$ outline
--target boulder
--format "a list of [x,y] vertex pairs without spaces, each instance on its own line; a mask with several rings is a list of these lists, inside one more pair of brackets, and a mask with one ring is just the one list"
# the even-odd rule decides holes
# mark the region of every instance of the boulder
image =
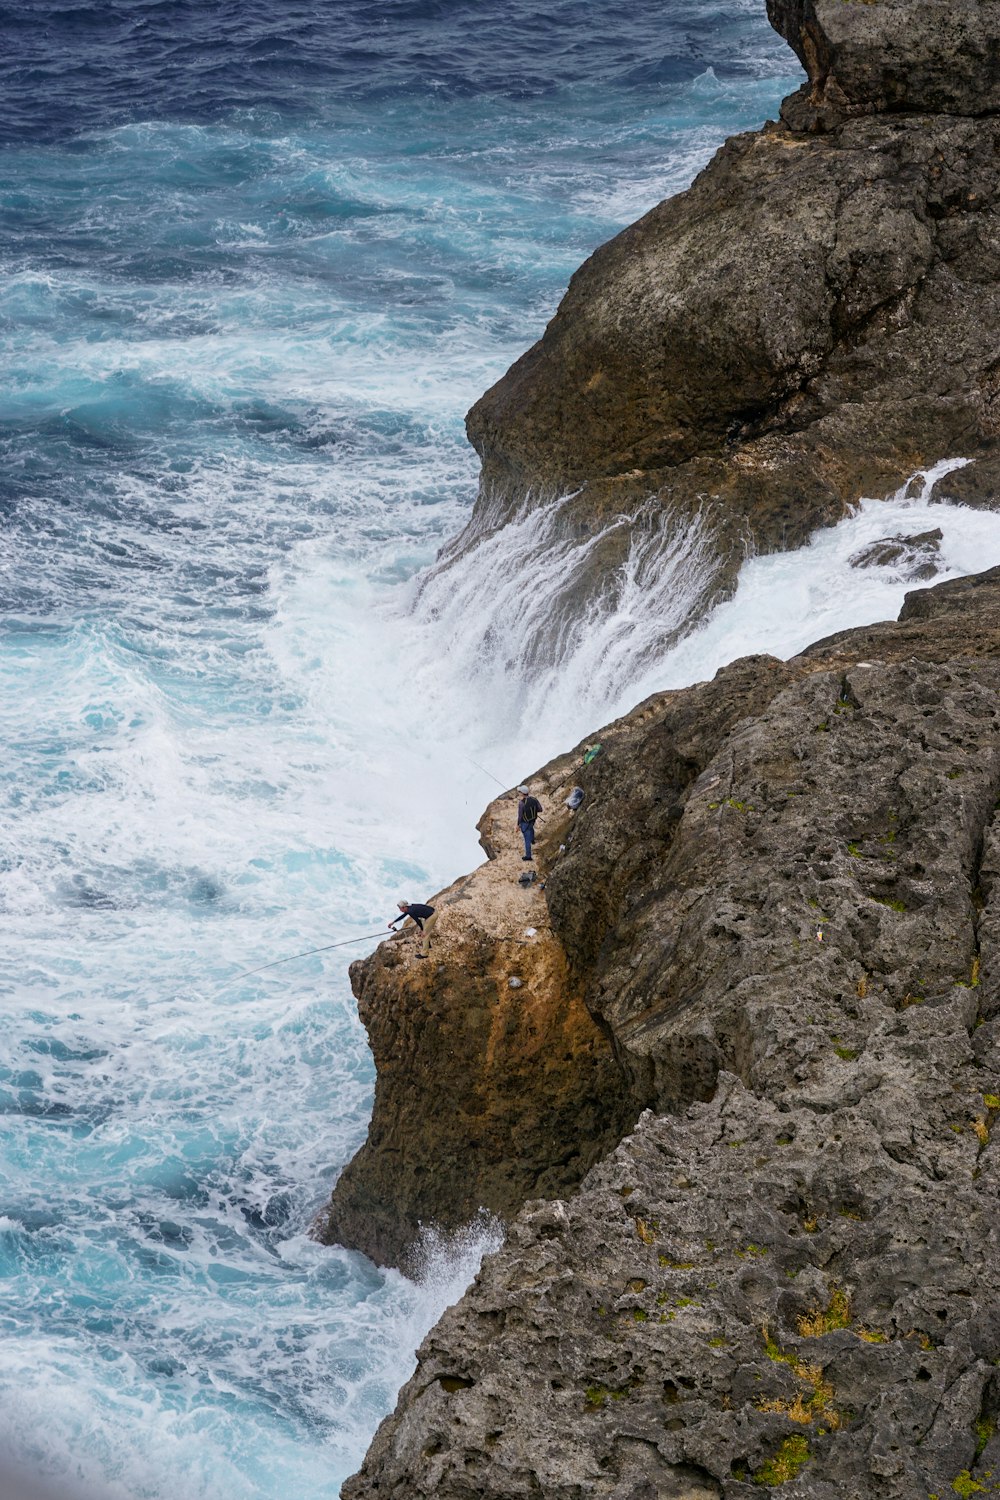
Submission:
[[908,535],[898,534],[880,539],[857,551],[848,560],[854,568],[891,567],[903,579],[927,581],[939,572],[937,560],[944,534],[939,527],[919,534]]

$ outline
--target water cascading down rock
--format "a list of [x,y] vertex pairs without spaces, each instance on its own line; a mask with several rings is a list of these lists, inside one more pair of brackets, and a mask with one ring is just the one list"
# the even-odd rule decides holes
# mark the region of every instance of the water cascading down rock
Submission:
[[810,80],[784,104],[782,122],[731,139],[687,191],[667,200],[600,249],[578,271],[545,334],[472,409],[466,425],[483,464],[480,495],[469,526],[442,556],[439,569],[462,568],[470,551],[526,510],[555,509],[547,543],[588,546],[557,609],[614,608],[616,569],[630,548],[663,545],[699,521],[712,535],[691,616],[731,590],[746,550],[771,551],[801,545],[815,527],[841,519],[860,497],[887,494],[917,469],[951,455],[977,459],[948,489],[967,503],[992,503],[999,477],[1000,385],[997,170],[998,25],[996,0],[917,4],[913,0],[771,0],[769,15],[804,63]]
[[[604,751],[587,766],[578,747],[531,778],[548,807],[583,785],[583,809],[550,819],[538,851],[546,888],[521,888],[511,800],[498,798],[481,823],[488,863],[446,893],[430,964],[397,938],[351,971],[379,1070],[370,1140],[336,1186],[325,1235],[405,1265],[424,1222],[456,1230],[482,1206],[509,1223],[507,1243],[422,1344],[416,1370],[343,1497],[664,1500],[752,1497],[766,1487],[821,1500],[1000,1492],[1000,1155],[1000,576],[1000,571],[910,594],[899,622],[842,633],[786,663],[762,656],[733,663],[707,684],[656,696],[598,734]],[[693,186],[598,252],[578,274],[543,340],[472,410],[469,430],[484,459],[483,495],[464,547],[541,494],[573,489],[565,525],[595,528],[614,509],[655,501],[671,517],[710,513],[719,543],[718,592],[748,531],[759,546],[787,546],[867,492],[890,489],[917,466],[960,454],[975,460],[947,483],[963,500],[989,504],[997,469],[999,263],[996,5],[772,1],[770,14],[810,74],[778,124],[729,143]]]

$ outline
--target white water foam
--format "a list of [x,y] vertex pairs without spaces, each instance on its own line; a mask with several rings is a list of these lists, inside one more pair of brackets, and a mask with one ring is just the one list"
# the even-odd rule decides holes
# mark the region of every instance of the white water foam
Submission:
[[[317,626],[321,601],[332,598],[325,550],[312,544],[291,561],[278,592],[283,604],[270,641],[284,676],[315,712],[314,733],[329,735],[343,750],[350,736],[357,753],[341,762],[346,805],[360,810],[337,834],[360,860],[367,841],[395,840],[401,860],[445,877],[481,858],[471,827],[498,783],[507,788],[652,692],[701,680],[739,656],[763,651],[784,658],[833,631],[896,617],[913,582],[898,563],[857,568],[851,558],[881,537],[942,529],[936,583],[1000,563],[1000,514],[928,499],[933,486],[965,461],[950,459],[914,476],[889,499],[866,499],[840,524],[820,530],[798,551],[747,558],[734,593],[701,620],[697,614],[712,532],[705,515],[675,533],[614,518],[595,536],[567,538],[560,499],[524,508],[510,524],[487,533],[456,561],[449,547],[438,564],[401,591],[340,576],[338,607]],[[598,595],[584,584],[602,554],[614,558]],[[331,705],[344,705],[344,723],[331,722]],[[335,649],[350,636],[353,652]]]
[[[703,522],[677,537],[613,523],[598,537],[567,546],[549,506],[487,543],[461,571],[430,576],[414,614],[408,577],[461,521],[475,475],[459,414],[542,328],[570,271],[595,243],[690,176],[734,123],[714,118],[720,80],[704,74],[676,130],[658,106],[624,129],[613,97],[569,130],[560,104],[537,152],[538,118],[474,110],[421,153],[400,158],[395,126],[265,144],[237,127],[140,123],[89,141],[74,163],[30,151],[22,177],[31,218],[64,225],[51,262],[26,250],[0,299],[14,338],[1,415],[24,436],[7,474],[35,473],[0,541],[0,578],[10,602],[0,675],[11,754],[3,771],[0,1087],[4,1213],[0,1226],[0,1442],[62,1480],[88,1480],[103,1500],[333,1499],[410,1369],[419,1340],[499,1238],[488,1223],[445,1245],[429,1234],[416,1283],[312,1243],[302,1232],[366,1130],[372,1067],[344,970],[369,942],[241,978],[236,971],[382,927],[397,896],[424,898],[481,857],[473,825],[499,779],[507,786],[654,687],[691,679],[749,648],[790,649],[863,609],[894,614],[904,585],[816,549],[748,565],[737,596],[691,638],[671,645],[693,609],[708,536]],[[948,566],[963,572],[988,560],[991,517],[954,515],[944,545]],[[572,610],[582,574],[598,554],[609,559],[606,595],[584,616]],[[326,209],[357,198],[359,218],[309,214],[315,192]],[[209,158],[243,159],[224,182]]]
[[[711,525],[704,513],[684,529],[672,532],[614,521],[596,536],[569,540],[560,525],[562,500],[522,511],[510,525],[486,534],[457,563],[446,559],[416,585],[412,624],[424,644],[418,680],[433,673],[451,738],[511,783],[653,692],[702,680],[738,656],[764,651],[785,658],[832,631],[897,617],[906,592],[917,586],[898,563],[859,568],[850,559],[883,536],[942,529],[936,583],[1000,563],[1000,514],[929,500],[933,487],[966,461],[955,458],[916,474],[889,499],[866,499],[840,525],[819,530],[802,550],[747,558],[735,594],[698,621],[701,578],[711,540]],[[626,545],[596,594],[582,585],[602,548],[616,538]]]
[[[742,567],[736,592],[660,662],[636,674],[615,706],[620,712],[649,693],[703,679],[739,656],[761,652],[785,659],[834,632],[897,617],[908,592],[1000,565],[1000,513],[929,499],[933,489],[968,461],[954,458],[917,472],[888,499],[864,498],[854,513],[833,527],[818,530],[802,550],[750,558]],[[916,535],[936,529],[942,531],[935,578],[916,582],[899,561],[858,568],[853,559],[877,541],[891,536]]]
[[[425,1332],[465,1291],[484,1256],[502,1243],[501,1226],[485,1218],[449,1241],[426,1233],[418,1276],[411,1281],[394,1272],[376,1273],[357,1257],[322,1247],[301,1235],[283,1241],[273,1277],[288,1282],[281,1299],[257,1301],[249,1276],[245,1287],[215,1283],[200,1287],[179,1279],[157,1339],[152,1365],[109,1345],[96,1389],[91,1375],[93,1352],[75,1336],[15,1339],[5,1350],[4,1427],[16,1440],[0,1442],[0,1453],[13,1448],[18,1464],[94,1500],[153,1500],[165,1493],[162,1476],[170,1476],[170,1492],[188,1499],[217,1494],[220,1483],[240,1497],[258,1493],[258,1484],[290,1496],[335,1500],[341,1475],[353,1466],[371,1434],[372,1408],[384,1407],[415,1366],[414,1352]],[[330,1322],[330,1272],[340,1273],[339,1299],[357,1303],[355,1324]],[[208,1391],[190,1350],[223,1342],[225,1359],[214,1358]],[[299,1407],[300,1432],[289,1434],[283,1393],[293,1372]],[[244,1430],[247,1402],[253,1405],[254,1445],[261,1444],[261,1459],[249,1465]],[[253,1337],[233,1338],[233,1323],[247,1321],[238,1301],[254,1299]]]
[[[537,336],[579,260],[703,159],[715,136],[758,120],[776,102],[775,42],[757,15],[762,87],[694,104],[674,126],[658,86],[635,132],[636,87],[608,80],[600,55],[588,82],[542,95],[358,98],[354,65],[298,72],[289,118],[255,107],[207,120],[145,119],[117,127],[102,103],[67,151],[42,128],[4,154],[4,346],[0,689],[8,754],[0,765],[1,999],[0,1425],[11,1445],[56,1475],[86,1477],[103,1496],[332,1500],[394,1396],[424,1329],[462,1288],[490,1234],[433,1252],[420,1285],[309,1243],[302,1232],[366,1130],[372,1069],[344,968],[366,943],[244,977],[236,971],[382,927],[397,896],[424,897],[479,857],[473,824],[493,786],[469,752],[499,775],[564,743],[559,698],[534,691],[553,676],[544,663],[529,682],[536,719],[526,736],[518,667],[494,672],[470,698],[453,644],[405,613],[400,585],[463,520],[474,483],[474,459],[462,437],[461,412]],[[127,112],[151,107],[143,66],[129,74]],[[185,116],[192,101],[184,60],[170,51]]]
[[[711,557],[711,526],[699,515],[685,529],[673,528],[650,508],[637,517],[615,516],[593,535],[575,536],[564,520],[565,500],[525,506],[506,525],[488,532],[457,559],[449,557],[417,583],[412,618],[422,636],[424,661],[439,657],[446,666],[449,704],[464,704],[462,733],[479,754],[489,751],[499,760],[496,741],[524,755],[542,751],[558,733],[563,748],[601,720],[639,673],[666,654],[675,638],[689,628]],[[495,725],[489,739],[481,732],[493,718]]]

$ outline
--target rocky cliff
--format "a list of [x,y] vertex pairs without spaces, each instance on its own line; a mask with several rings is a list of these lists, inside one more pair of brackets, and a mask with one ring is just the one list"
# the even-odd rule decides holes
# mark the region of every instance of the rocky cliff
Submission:
[[[1000,571],[909,596],[900,622],[836,636],[789,662],[749,657],[705,684],[653,699],[601,735],[602,754],[589,766],[557,761],[536,779],[557,794],[577,776],[588,800],[542,851],[545,893],[528,892],[510,922],[537,931],[516,950],[484,940],[491,995],[475,999],[476,975],[452,985],[477,921],[488,921],[502,854],[467,884],[468,909],[445,907],[437,968],[400,956],[402,940],[353,969],[386,1083],[371,1136],[376,1156],[401,1094],[394,1058],[424,1028],[422,1093],[437,1103],[335,1195],[333,1212],[361,1229],[354,1243],[385,1251],[384,1226],[398,1200],[406,1229],[426,1214],[454,1223],[479,1200],[509,1214],[527,1179],[567,1183],[607,1141],[622,1113],[637,1123],[568,1201],[529,1201],[469,1292],[423,1343],[416,1371],[344,1497],[543,1497],[552,1500],[749,1496],[780,1482],[788,1495],[920,1498],[965,1484],[1000,1493],[1000,1158],[992,1135],[1000,1113]],[[533,1154],[498,1171],[496,1141],[470,1113],[464,1154],[449,1140],[435,1160],[440,1115],[495,1081],[493,1045],[522,1060],[498,1109],[524,1121]],[[608,1038],[619,1076],[601,1100],[608,1059],[595,1038]],[[576,1045],[584,1109],[567,1107]],[[588,1035],[574,1019],[579,1002],[596,1023]]]
[[[422,1223],[450,1234],[484,1211],[507,1219],[530,1197],[563,1193],[618,1142],[635,1115],[607,1032],[585,1006],[580,985],[569,975],[565,951],[554,936],[541,886],[519,886],[522,845],[515,826],[516,797],[491,806],[480,826],[491,861],[434,899],[438,917],[429,961],[421,961],[415,928],[384,943],[372,957],[351,965],[351,978],[377,1066],[374,1113],[366,1142],[340,1178],[321,1233],[326,1240],[362,1249],[378,1263],[411,1266]],[[552,773],[538,778],[538,789],[547,801]]]
[[545,334],[470,411],[467,432],[482,458],[481,493],[470,525],[439,564],[449,569],[483,538],[527,509],[554,503],[559,513],[554,539],[602,536],[589,552],[589,600],[601,600],[637,529],[669,541],[696,523],[711,536],[698,609],[730,589],[747,548],[765,551],[800,545],[816,526],[836,521],[863,495],[885,495],[919,467],[953,455],[991,461],[963,473],[963,499],[995,494],[1000,419],[1000,223],[998,197],[1000,5],[979,0],[769,0],[770,18],[798,53],[810,79],[783,107],[781,122],[730,140],[687,191],[661,204],[598,251],[578,271]]

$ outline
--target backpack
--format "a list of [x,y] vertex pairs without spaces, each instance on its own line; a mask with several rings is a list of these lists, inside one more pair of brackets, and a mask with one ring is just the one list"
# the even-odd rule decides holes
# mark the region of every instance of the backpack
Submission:
[[524,801],[523,807],[521,812],[520,821],[525,824],[534,824],[539,813],[542,809],[540,803],[532,796],[528,796]]

